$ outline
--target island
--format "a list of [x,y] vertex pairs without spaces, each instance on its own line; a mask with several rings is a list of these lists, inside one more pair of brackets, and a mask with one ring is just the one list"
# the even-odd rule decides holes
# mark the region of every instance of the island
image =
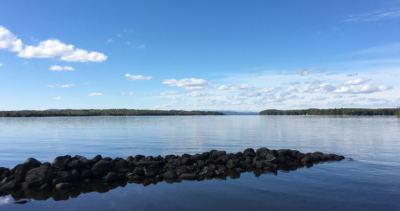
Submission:
[[161,116],[184,115],[225,115],[221,112],[205,111],[194,111],[172,110],[147,110],[125,109],[81,109],[77,110],[69,109],[63,110],[33,110],[11,111],[0,111],[0,117],[46,117],[69,116]]
[[380,116],[386,115],[384,116],[400,115],[400,108],[383,108],[375,109],[353,108],[341,108],[327,109],[323,109],[309,108],[311,109],[295,110],[280,110],[272,109],[264,110],[259,113],[261,115],[344,115],[363,116],[382,115]]

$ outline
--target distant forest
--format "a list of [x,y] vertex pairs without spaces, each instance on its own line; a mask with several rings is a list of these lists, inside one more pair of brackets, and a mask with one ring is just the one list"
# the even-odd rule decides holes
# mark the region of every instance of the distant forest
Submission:
[[99,110],[95,109],[85,110],[71,110],[52,110],[36,111],[32,110],[14,111],[0,111],[0,117],[43,117],[66,116],[145,116],[180,115],[225,115],[221,112],[203,111],[186,111],[172,110],[168,111],[164,110],[145,110],[123,109],[105,109]]
[[260,112],[260,115],[354,115],[359,116],[370,115],[368,116],[375,115],[400,115],[400,108],[393,108],[371,109],[352,108],[324,109],[315,109],[309,108],[311,109],[297,110],[277,110],[273,109],[265,110]]

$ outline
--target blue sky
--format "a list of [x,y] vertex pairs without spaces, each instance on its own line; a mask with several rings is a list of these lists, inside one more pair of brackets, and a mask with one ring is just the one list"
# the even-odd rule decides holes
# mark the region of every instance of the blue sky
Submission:
[[223,110],[256,111],[267,109],[277,109],[359,107],[375,108],[400,106],[400,1],[344,1],[149,1],[13,1],[0,1],[0,110],[47,109],[99,109],[118,108],[141,109]]

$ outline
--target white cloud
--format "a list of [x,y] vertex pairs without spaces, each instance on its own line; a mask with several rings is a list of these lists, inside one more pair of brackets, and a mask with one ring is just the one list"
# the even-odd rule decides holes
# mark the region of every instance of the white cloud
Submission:
[[207,93],[202,92],[204,93],[196,92],[191,92],[193,93],[188,93],[187,96],[198,97],[204,96],[208,96],[211,94]]
[[47,87],[54,88],[54,87],[67,88],[74,86],[74,84],[68,84],[62,85],[56,84],[58,85],[47,85]]
[[278,74],[284,75],[282,74],[286,74],[286,71],[283,71]]
[[100,93],[91,93],[87,95],[92,96],[101,96],[105,94]]
[[352,73],[350,74],[345,75],[349,77],[355,76],[358,76],[358,73]]
[[372,80],[370,79],[354,79],[356,80],[351,80],[344,83],[344,85],[355,85],[362,84],[366,82]]
[[65,70],[69,71],[73,71],[76,70],[72,67],[68,66],[61,67],[63,66],[61,66],[54,65],[49,68],[51,71],[61,71]]
[[296,74],[302,76],[307,75],[311,72],[315,70],[319,70],[321,72],[325,72],[327,71],[326,68],[307,68],[307,69],[295,71],[293,71],[293,74]]
[[145,49],[145,45],[144,44],[142,45],[136,47],[140,49]]
[[57,100],[61,99],[61,97],[59,96],[57,97],[53,98]]
[[274,91],[274,87],[265,87],[267,88],[255,89],[247,90],[242,93],[241,92],[241,96],[252,97],[258,97],[270,92]]
[[125,74],[126,80],[130,81],[145,80],[150,80],[154,77],[149,76],[135,75]]
[[166,97],[166,99],[170,100],[174,100],[178,98],[174,97]]
[[7,49],[14,52],[18,52],[21,51],[23,45],[21,39],[17,39],[17,37],[3,26],[0,26],[0,49],[2,48]]
[[325,97],[319,96],[314,98],[310,99],[312,100],[317,101],[322,101],[328,99],[329,99],[329,97]]
[[1,66],[4,64],[0,63],[0,67]]
[[247,84],[242,84],[240,85],[234,85],[230,86],[226,85],[222,85],[218,87],[217,88],[217,89],[222,90],[242,90],[252,88],[252,86]]
[[349,85],[351,86],[345,85],[340,87],[334,90],[333,93],[353,94],[362,93],[370,93],[384,91],[392,89],[392,87],[390,86],[381,86],[377,87],[371,84],[365,84],[363,85]]
[[102,53],[96,52],[93,51],[89,53],[88,51],[81,49],[75,49],[73,45],[68,45],[59,41],[60,40],[53,39],[40,42],[38,46],[27,46],[22,50],[20,50],[18,56],[25,58],[49,58],[60,57],[60,60],[74,62],[101,62],[107,60],[107,56]]
[[172,91],[165,91],[159,94],[162,95],[174,95],[182,93],[178,91],[170,90]]
[[107,42],[110,43],[114,41],[112,39],[108,39]]
[[131,96],[136,95],[132,92],[128,93],[121,93],[121,95],[127,95]]
[[187,90],[199,90],[204,88],[208,83],[206,80],[202,79],[196,79],[192,78],[188,79],[185,78],[178,81],[179,80],[173,79],[166,79],[161,82],[169,86],[177,86]]
[[368,21],[376,21],[386,19],[391,19],[400,17],[400,8],[394,8],[386,11],[382,10],[380,10],[370,13],[358,14],[349,16],[349,18],[343,21],[351,22]]
[[343,98],[343,96],[341,95],[336,95],[332,97],[336,98]]
[[290,87],[283,92],[287,92],[290,93],[293,92],[306,93],[323,92],[329,92],[334,90],[336,88],[328,83],[324,83],[322,84],[308,84],[305,86],[298,88],[294,87]]

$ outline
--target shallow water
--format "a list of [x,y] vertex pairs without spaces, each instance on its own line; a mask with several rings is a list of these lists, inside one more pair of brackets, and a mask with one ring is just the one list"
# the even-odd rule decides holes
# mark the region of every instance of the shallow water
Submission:
[[194,181],[186,181],[170,184],[161,181],[155,185],[128,184],[124,187],[111,188],[107,193],[90,192],[62,201],[56,201],[52,198],[44,201],[31,201],[25,204],[13,204],[14,199],[11,195],[0,198],[0,210],[80,210],[84,209],[109,210],[174,210],[178,209],[189,210],[235,210],[252,209],[307,210],[311,209],[324,210],[393,210],[400,209],[399,153],[400,149],[400,119],[396,117],[353,117],[331,116],[168,116],[162,117],[152,116],[150,117],[64,117],[42,118],[0,118],[0,166],[11,168],[17,164],[22,163],[29,157],[33,157],[43,162],[47,161],[51,162],[56,156],[67,154],[73,155],[77,154],[90,158],[98,154],[115,158],[139,154],[157,156],[170,154],[199,153],[213,149],[221,149],[230,152],[238,152],[250,147],[254,148],[263,147],[274,149],[287,148],[307,152],[322,151],[351,157],[355,161],[347,161],[322,163],[309,168],[303,168],[288,172],[278,171],[277,175],[271,174],[263,174],[257,178],[253,173],[244,173],[237,179]]

